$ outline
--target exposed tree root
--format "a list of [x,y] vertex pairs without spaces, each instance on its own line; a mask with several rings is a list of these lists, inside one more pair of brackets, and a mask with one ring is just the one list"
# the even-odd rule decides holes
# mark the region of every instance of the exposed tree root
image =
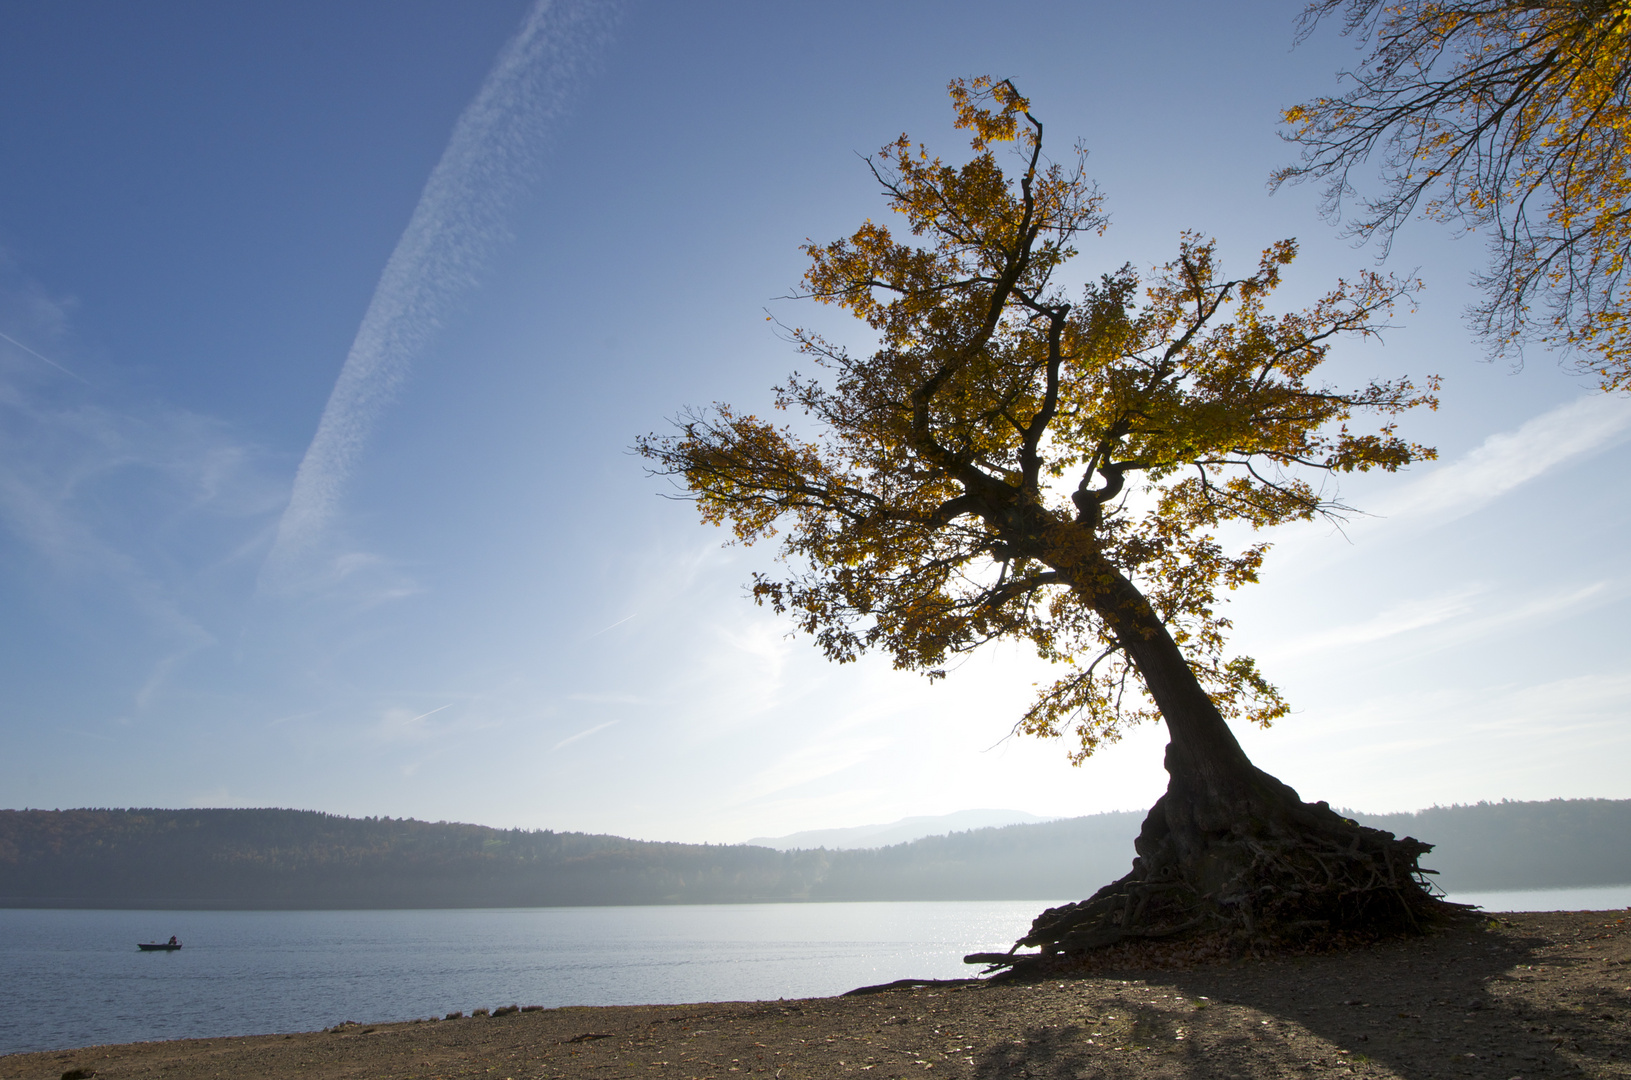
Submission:
[[1235,953],[1419,933],[1470,911],[1435,894],[1418,861],[1433,845],[1363,826],[1336,813],[1324,803],[1304,804],[1289,787],[1254,769],[1246,793],[1233,799],[1187,799],[1173,788],[1151,809],[1136,843],[1137,855],[1132,872],[1083,901],[1045,910],[1008,954],[973,954],[965,959],[999,969],[1046,968],[1087,958],[1096,951],[1128,943],[1190,936],[1231,942]]

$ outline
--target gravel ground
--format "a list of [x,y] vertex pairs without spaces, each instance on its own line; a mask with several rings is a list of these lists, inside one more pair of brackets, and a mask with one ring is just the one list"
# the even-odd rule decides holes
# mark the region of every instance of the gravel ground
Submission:
[[757,1074],[786,1078],[947,1076],[961,1078],[1196,1078],[1238,1080],[1277,1077],[1523,1078],[1631,1077],[1631,913],[1510,914],[1422,939],[1317,956],[1192,967],[1176,971],[1119,971],[1030,983],[937,984],[836,998],[675,1006],[569,1008],[430,1022],[341,1026],[328,1032],[92,1047],[73,1051],[0,1057],[0,1079],[57,1080],[64,1076],[279,1079],[319,1077],[488,1078],[643,1077],[695,1080]]

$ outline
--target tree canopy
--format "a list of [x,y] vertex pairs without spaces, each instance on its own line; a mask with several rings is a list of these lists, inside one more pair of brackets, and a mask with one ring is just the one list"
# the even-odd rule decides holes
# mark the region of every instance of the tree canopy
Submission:
[[[1250,657],[1228,654],[1221,594],[1257,579],[1266,545],[1226,551],[1216,534],[1228,522],[1264,527],[1341,511],[1323,475],[1400,467],[1434,454],[1399,435],[1391,418],[1418,405],[1435,406],[1432,389],[1399,377],[1339,390],[1317,371],[1339,338],[1374,335],[1411,284],[1367,271],[1337,282],[1307,309],[1274,314],[1269,304],[1297,250],[1291,239],[1270,244],[1247,275],[1228,277],[1212,240],[1185,233],[1173,258],[1146,278],[1129,265],[1073,290],[1062,277],[1080,239],[1103,233],[1102,197],[1084,177],[1080,154],[1061,165],[1044,155],[1043,125],[1012,84],[980,78],[950,84],[957,126],[972,133],[972,158],[949,165],[903,135],[868,161],[895,219],[864,224],[847,238],[806,247],[810,262],[800,295],[851,312],[876,334],[876,350],[860,356],[809,329],[791,332],[814,371],[792,374],[776,388],[775,407],[801,419],[776,423],[722,404],[683,413],[674,430],[638,442],[656,470],[679,478],[706,521],[729,526],[743,543],[779,536],[782,572],[755,576],[754,597],[793,618],[837,662],[878,648],[900,667],[939,677],[955,657],[999,638],[1023,640],[1065,672],[1041,692],[1019,723],[1027,733],[1072,736],[1076,762],[1138,721],[1202,710],[1268,725],[1287,705]],[[1006,144],[1014,153],[1006,169],[996,151]]]
[[[1619,0],[1315,0],[1303,14],[1304,33],[1340,9],[1346,30],[1371,46],[1360,67],[1343,75],[1351,89],[1286,109],[1289,137],[1303,145],[1302,162],[1277,172],[1274,183],[1305,179],[1324,180],[1324,208],[1361,238],[1379,238],[1384,246],[1415,213],[1489,232],[1492,260],[1478,279],[1485,297],[1472,311],[1478,329],[1497,355],[1517,352],[1528,339],[1573,352],[1607,390],[1631,390],[1631,316],[1627,310],[1625,272],[1631,236],[1631,8]],[[1375,158],[1383,178],[1380,195],[1354,201],[1354,172]]]

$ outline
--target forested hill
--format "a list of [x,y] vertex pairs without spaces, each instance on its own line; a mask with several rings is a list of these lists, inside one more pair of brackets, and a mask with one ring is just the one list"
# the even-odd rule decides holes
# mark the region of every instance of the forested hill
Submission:
[[1504,802],[1432,808],[1412,813],[1376,815],[1344,811],[1361,823],[1435,844],[1435,851],[1422,858],[1422,865],[1439,871],[1437,881],[1449,890],[1488,890],[1619,884],[1631,883],[1631,800],[1556,800],[1541,802]]
[[868,851],[776,851],[765,847],[644,842],[606,835],[494,829],[481,826],[383,818],[352,819],[305,810],[127,810],[0,811],[0,906],[223,907],[249,908],[526,906],[886,899],[1025,899],[1075,896],[1122,875],[1130,864],[1141,814],[1107,814],[1037,825],[984,829]]
[[0,905],[291,908],[537,906],[800,899],[825,872],[826,853],[780,853],[758,848],[642,842],[604,835],[495,829],[474,825],[385,818],[349,818],[309,811],[267,809],[0,811]]
[[[1142,813],[1127,812],[963,832],[872,850],[779,852],[764,847],[643,842],[605,835],[495,829],[473,825],[384,818],[357,819],[296,810],[0,810],[0,906],[299,908],[533,906],[821,900],[988,899],[1067,899],[1084,897],[1128,870]],[[1437,808],[1410,815],[1354,815],[1366,823],[1420,837],[1439,846],[1423,863],[1441,870],[1440,883],[1453,890],[1631,883],[1631,801],[1560,800]]]

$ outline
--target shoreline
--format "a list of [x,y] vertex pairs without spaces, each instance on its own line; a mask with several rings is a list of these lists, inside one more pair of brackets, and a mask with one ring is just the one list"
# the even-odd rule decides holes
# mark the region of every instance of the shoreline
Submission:
[[344,1024],[326,1031],[97,1046],[0,1057],[0,1078],[60,1078],[73,1070],[100,1078],[156,1076],[177,1080],[225,1075],[256,1080],[308,1077],[400,1077],[413,1080],[654,1076],[690,1080],[758,1074],[788,1078],[944,1076],[965,1077],[1289,1077],[1337,1073],[1345,1077],[1631,1078],[1631,918],[1616,912],[1504,913],[1480,925],[1332,954],[1153,971],[1126,970],[1019,983],[930,984],[842,997],[682,1005],[582,1006],[430,1022]]
[[[786,907],[863,904],[923,904],[1020,903],[1049,905],[1072,902],[1063,894],[1057,897],[1022,896],[839,898],[759,898],[695,901],[643,901],[561,904],[378,905],[363,902],[325,905],[301,902],[284,905],[268,904],[264,901],[151,899],[110,903],[81,898],[19,897],[0,896],[0,911],[176,913],[183,914],[244,913],[291,914],[299,913],[576,911],[612,909],[665,909],[729,908],[763,906]],[[1631,910],[1631,882],[1590,885],[1563,885],[1465,889],[1444,893],[1443,899],[1485,907],[1484,901],[1501,902],[1521,898],[1553,897],[1589,902],[1613,898],[1611,907],[1562,906],[1555,908],[1488,909],[1485,913],[1494,916],[1553,913]]]

